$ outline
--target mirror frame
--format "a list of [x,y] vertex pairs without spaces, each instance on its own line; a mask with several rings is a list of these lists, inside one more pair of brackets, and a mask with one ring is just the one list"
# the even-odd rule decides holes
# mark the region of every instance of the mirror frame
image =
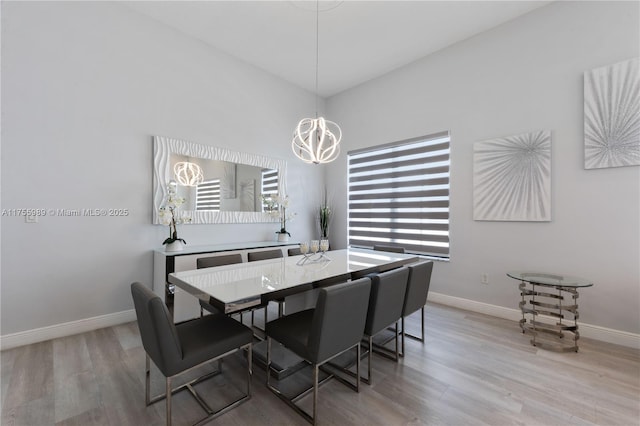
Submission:
[[[153,157],[154,161],[153,194],[153,224],[160,224],[158,213],[160,207],[164,202],[167,196],[167,184],[173,177],[170,167],[170,155],[175,154],[191,157],[223,161],[259,167],[278,170],[278,193],[286,195],[286,161],[255,154],[242,153],[222,148],[206,145],[160,136],[153,136]],[[260,212],[185,210],[184,213],[191,217],[191,224],[247,223],[264,223],[278,221],[266,213]]]

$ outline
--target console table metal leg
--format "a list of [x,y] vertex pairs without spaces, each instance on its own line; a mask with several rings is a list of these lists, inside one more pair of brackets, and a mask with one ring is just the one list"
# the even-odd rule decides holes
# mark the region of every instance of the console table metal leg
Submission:
[[[536,346],[536,338],[537,334],[536,323],[536,313],[532,313],[532,337],[533,335],[532,342],[531,342],[533,346]],[[532,305],[536,306],[535,305],[536,288],[535,284],[532,284]]]
[[575,306],[574,317],[574,324],[575,328],[574,333],[574,339],[575,351],[578,352],[578,346],[577,342],[579,338],[578,324],[577,321],[579,315],[578,312],[577,297],[578,299],[578,293],[577,289],[572,291],[573,305]]
[[525,311],[524,309],[526,305],[525,295],[526,283],[522,280],[519,288],[521,291],[521,300],[520,307],[522,315],[522,321],[521,319],[520,324],[522,331],[524,335],[526,331],[526,322]]
[[562,288],[558,288],[558,301],[559,319],[558,324],[560,327],[559,333],[559,337],[563,339],[564,335],[562,331],[562,321],[563,317],[562,310],[562,299],[563,301],[562,292]]

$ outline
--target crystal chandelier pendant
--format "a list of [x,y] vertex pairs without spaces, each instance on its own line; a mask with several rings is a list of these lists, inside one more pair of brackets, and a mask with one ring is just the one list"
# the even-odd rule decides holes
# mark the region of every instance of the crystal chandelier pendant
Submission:
[[301,120],[298,124],[294,132],[294,137],[292,143],[292,148],[295,155],[301,160],[310,164],[319,164],[331,162],[336,159],[340,151],[339,145],[342,135],[340,127],[335,123],[321,117],[316,119],[306,118]]
[[189,162],[177,162],[174,167],[174,174],[176,179],[180,185],[187,186],[196,186],[203,182],[203,173],[201,168],[197,164]]

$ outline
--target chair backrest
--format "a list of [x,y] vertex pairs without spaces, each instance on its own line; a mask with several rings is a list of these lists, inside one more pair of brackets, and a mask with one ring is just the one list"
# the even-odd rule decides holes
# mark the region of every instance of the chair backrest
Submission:
[[134,303],[138,325],[144,349],[155,364],[165,376],[169,376],[168,372],[172,365],[182,358],[182,349],[176,328],[166,306],[156,294],[145,286],[138,282],[133,282],[130,287]]
[[408,281],[402,316],[406,316],[416,311],[421,308],[426,304],[433,267],[433,261],[421,261],[407,266],[409,273]]
[[223,255],[197,259],[197,269],[213,267],[238,263],[242,263],[242,258],[241,254],[237,253],[235,254]]
[[367,319],[365,327],[365,334],[372,336],[400,319],[402,315],[402,311],[404,303],[409,271],[407,267],[402,267],[381,273],[369,275],[372,281],[371,293],[369,301]]
[[367,314],[367,309],[371,285],[371,278],[365,277],[360,279],[320,289],[312,322],[307,345],[312,362],[322,362],[343,351],[359,343],[362,338]]
[[252,252],[248,253],[248,262],[268,259],[281,258],[283,257],[283,252],[279,249],[274,250],[260,251]]
[[300,248],[299,247],[297,248],[289,248],[288,251],[288,256],[290,256],[301,255],[302,253]]
[[376,251],[383,251],[399,253],[405,253],[405,251],[404,247],[393,246],[381,245],[374,245],[373,249]]

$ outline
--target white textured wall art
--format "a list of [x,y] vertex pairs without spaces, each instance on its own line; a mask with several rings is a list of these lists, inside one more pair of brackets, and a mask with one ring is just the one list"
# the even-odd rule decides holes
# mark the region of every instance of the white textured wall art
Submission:
[[529,133],[477,142],[474,147],[474,220],[501,221],[551,221],[551,193],[550,189],[551,175],[551,134],[549,130]]
[[584,125],[585,145],[584,163],[586,169],[640,165],[640,57],[609,66],[595,69],[584,73]]
[[248,180],[240,183],[240,197],[241,195],[240,203],[240,207],[241,211],[247,211],[252,212],[256,210],[255,180]]
[[235,163],[225,162],[223,168],[223,176],[221,180],[221,199],[236,199],[236,178],[237,168]]

